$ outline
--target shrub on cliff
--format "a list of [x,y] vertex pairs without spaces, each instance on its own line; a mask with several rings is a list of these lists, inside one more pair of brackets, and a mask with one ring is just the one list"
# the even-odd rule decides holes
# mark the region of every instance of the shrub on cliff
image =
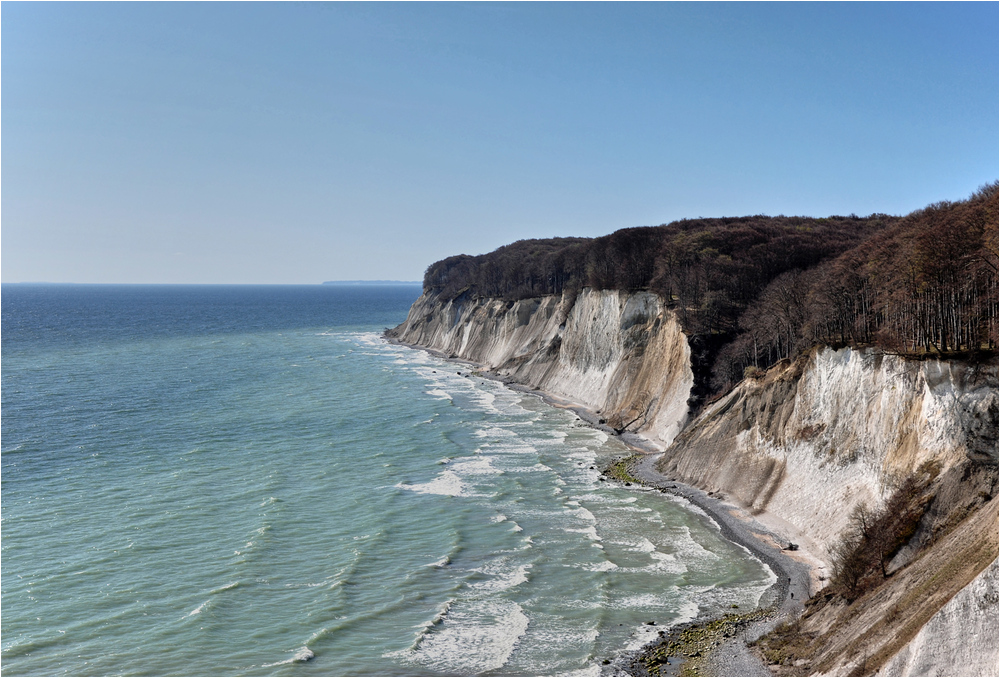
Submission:
[[875,509],[861,502],[851,514],[849,525],[840,542],[833,550],[834,584],[847,599],[854,599],[888,576],[887,567],[892,558],[913,535],[930,499],[923,495],[932,478],[930,474],[918,472],[903,481],[881,508]]

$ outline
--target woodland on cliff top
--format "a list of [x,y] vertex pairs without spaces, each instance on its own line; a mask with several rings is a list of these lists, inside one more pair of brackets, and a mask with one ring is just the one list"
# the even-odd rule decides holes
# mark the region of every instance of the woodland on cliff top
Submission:
[[424,289],[444,300],[487,297],[513,301],[531,297],[576,292],[583,288],[654,291],[677,312],[692,347],[698,397],[725,390],[744,377],[813,344],[873,345],[895,353],[947,355],[996,350],[998,342],[998,182],[981,187],[965,201],[936,203],[903,217],[880,214],[826,218],[753,216],[733,218],[687,219],[655,227],[626,228],[599,238],[560,238],[519,241],[482,256],[457,255],[432,264],[425,273]]

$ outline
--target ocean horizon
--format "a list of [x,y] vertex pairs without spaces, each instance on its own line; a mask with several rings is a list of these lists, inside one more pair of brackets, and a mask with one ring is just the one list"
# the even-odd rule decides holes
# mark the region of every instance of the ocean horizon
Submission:
[[420,288],[406,283],[321,285],[84,285],[8,284],[2,285],[2,664],[6,675],[598,675],[622,653],[638,649],[671,625],[754,607],[776,577],[744,548],[725,540],[711,517],[681,498],[600,480],[602,468],[631,452],[621,441],[587,425],[572,413],[421,350],[388,343],[381,332],[403,321]]

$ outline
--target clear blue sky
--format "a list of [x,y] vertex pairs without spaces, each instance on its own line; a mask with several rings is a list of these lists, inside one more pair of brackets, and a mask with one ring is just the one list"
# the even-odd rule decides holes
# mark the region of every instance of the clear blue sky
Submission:
[[758,214],[903,214],[935,201],[961,199],[998,176],[998,3],[696,4],[558,4],[2,3],[2,281],[177,283],[313,283],[337,279],[420,279],[427,265],[452,253],[478,254],[521,238],[605,234],[622,227],[659,224],[686,217]]

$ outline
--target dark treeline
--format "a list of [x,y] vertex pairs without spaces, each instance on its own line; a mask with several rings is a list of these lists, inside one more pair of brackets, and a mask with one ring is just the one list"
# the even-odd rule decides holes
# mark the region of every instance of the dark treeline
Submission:
[[763,216],[684,220],[656,227],[628,228],[596,239],[564,238],[519,241],[482,256],[457,255],[431,265],[425,274],[424,288],[447,299],[488,297],[510,300],[590,289],[652,290],[677,312],[694,350],[697,398],[728,389],[738,380],[818,342],[840,345],[876,345],[888,351],[907,353],[945,353],[997,348],[997,270],[998,188],[996,183],[983,187],[966,201],[938,203],[904,217],[882,215],[819,218]]
[[937,203],[905,217],[832,260],[812,268],[791,270],[774,278],[740,317],[738,336],[723,348],[714,364],[713,386],[723,390],[744,376],[816,343],[840,345],[875,345],[889,352],[917,355],[988,351],[997,349],[998,305],[997,246],[998,230],[998,187],[995,183],[982,188],[966,201]]

